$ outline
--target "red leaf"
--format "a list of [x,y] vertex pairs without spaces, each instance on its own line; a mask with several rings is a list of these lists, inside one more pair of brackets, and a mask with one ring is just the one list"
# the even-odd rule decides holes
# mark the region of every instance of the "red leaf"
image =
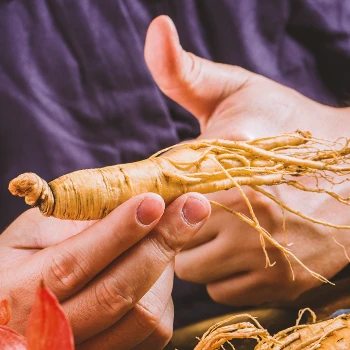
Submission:
[[5,325],[10,321],[11,315],[11,309],[8,300],[5,299],[0,301],[0,325]]
[[4,326],[0,326],[0,349],[3,350],[25,350],[27,349],[26,345],[26,341],[24,337],[15,331],[9,328]]
[[73,335],[69,321],[54,294],[43,285],[38,288],[35,300],[27,324],[26,335],[28,347],[28,350],[74,350],[74,345]]

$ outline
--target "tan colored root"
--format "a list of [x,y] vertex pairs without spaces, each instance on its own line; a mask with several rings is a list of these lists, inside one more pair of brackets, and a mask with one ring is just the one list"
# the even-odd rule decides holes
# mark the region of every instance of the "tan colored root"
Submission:
[[[285,176],[291,177],[326,172],[338,175],[350,174],[349,153],[343,145],[337,152],[334,143],[321,142],[306,132],[295,132],[274,137],[259,139],[250,142],[218,140],[201,140],[174,146],[159,152],[147,160],[139,162],[102,168],[77,171],[63,176],[47,184],[43,179],[32,173],[23,174],[10,182],[9,189],[14,195],[23,196],[28,204],[39,207],[44,214],[66,219],[85,220],[102,218],[119,205],[131,197],[144,192],[154,192],[160,194],[168,203],[182,194],[190,191],[209,193],[240,186],[250,186],[277,185],[286,182]],[[344,198],[334,195],[334,199],[346,202]],[[323,149],[318,149],[320,142]],[[170,150],[170,154],[162,154]],[[295,188],[297,182],[293,179]],[[327,194],[334,194],[329,190]]]
[[[350,173],[350,156],[349,139],[344,139],[331,142],[313,138],[310,133],[298,131],[291,133],[251,141],[199,140],[173,146],[161,151],[144,161],[101,168],[77,171],[47,183],[37,175],[32,173],[25,173],[10,182],[9,189],[14,195],[25,197],[25,202],[33,206],[38,206],[44,215],[57,217],[63,219],[82,220],[101,219],[118,206],[135,195],[147,192],[153,192],[162,196],[167,204],[186,192],[208,193],[237,188],[248,208],[250,218],[241,213],[236,212],[217,203],[213,203],[238,217],[256,230],[260,235],[261,244],[265,254],[267,267],[275,265],[270,260],[265,246],[267,241],[283,253],[289,264],[294,278],[294,274],[290,260],[292,258],[316,278],[324,282],[330,282],[315,272],[310,270],[288,249],[274,239],[271,234],[261,227],[251,204],[243,191],[242,186],[247,186],[276,202],[283,211],[283,230],[286,235],[284,211],[288,211],[312,223],[338,229],[350,229],[348,225],[338,225],[307,216],[293,209],[261,187],[286,184],[303,191],[326,194],[342,204],[349,205],[350,200],[331,190],[319,187],[319,178],[335,186],[338,183],[349,181]],[[315,178],[316,188],[309,188],[301,184],[298,180],[302,176]]]
[[[240,314],[231,317],[216,324],[209,328],[207,332],[203,335],[198,344],[194,350],[205,350],[218,349],[228,342],[233,339],[248,339],[252,338],[258,341],[262,340],[269,341],[273,341],[273,337],[270,336],[267,330],[264,329],[257,320],[257,319],[252,316],[248,314]],[[248,322],[242,322],[234,324],[228,324],[237,318],[242,318],[240,317],[245,317],[251,320],[254,323]],[[280,344],[277,341],[276,344]]]
[[[315,349],[332,350],[339,350],[350,349],[350,315],[341,315],[335,318],[316,323],[316,315],[309,309],[305,309],[300,312],[295,326],[283,330],[272,336],[259,324],[255,318],[249,315],[239,315],[220,322],[213,326],[204,334],[195,348],[195,350],[212,350],[225,349],[224,345],[229,343],[232,339],[255,339],[258,343],[254,350],[311,350]],[[310,325],[300,325],[299,322],[305,311],[310,311],[314,323]],[[242,316],[248,317],[252,322],[231,323],[235,318]]]

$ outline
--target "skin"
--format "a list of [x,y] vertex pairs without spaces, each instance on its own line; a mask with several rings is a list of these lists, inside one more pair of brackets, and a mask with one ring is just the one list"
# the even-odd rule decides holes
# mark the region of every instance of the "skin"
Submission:
[[[288,266],[276,251],[268,249],[271,258],[278,261],[274,268],[264,269],[264,260],[257,234],[226,213],[215,209],[207,225],[201,229],[210,212],[210,207],[205,197],[197,194],[188,194],[180,197],[165,210],[163,200],[155,195],[149,194],[135,197],[119,207],[101,221],[94,223],[71,222],[42,217],[35,209],[24,212],[0,237],[0,297],[9,299],[13,310],[13,317],[9,326],[23,333],[36,287],[42,278],[59,298],[71,322],[78,349],[110,348],[127,349],[162,349],[168,341],[172,331],[173,311],[171,296],[174,257],[187,242],[186,249],[176,258],[176,270],[180,278],[206,284],[210,295],[216,301],[236,305],[260,303],[274,298],[283,299],[294,298],[302,292],[315,286],[319,283],[296,268],[296,281],[292,282]],[[308,130],[318,136],[332,139],[341,135],[348,111],[335,109],[320,105],[287,88],[237,67],[212,63],[185,52],[181,49],[174,25],[167,17],[160,16],[149,27],[145,49],[145,59],[155,80],[163,92],[193,113],[200,123],[203,138],[247,139],[278,134],[298,128]],[[331,277],[347,263],[339,248],[329,238],[328,232],[295,219],[288,222],[289,240],[294,242],[293,250],[303,261],[326,277]],[[261,222],[277,239],[282,240],[283,235],[278,208],[259,195],[247,193]],[[330,214],[327,200],[312,199],[305,202],[285,189],[279,195],[290,204],[298,204],[305,213],[327,218]],[[246,211],[241,199],[234,190],[209,197],[237,210]],[[342,208],[334,208],[340,225],[347,219]],[[146,198],[151,201],[140,219],[139,203]],[[349,246],[349,239],[341,231],[336,238]],[[181,210],[187,202],[186,215]],[[187,201],[190,196],[196,200]]]
[[[259,137],[272,136],[298,129],[310,131],[315,137],[334,140],[344,135],[350,116],[350,108],[332,108],[313,101],[291,89],[238,67],[211,62],[184,51],[181,47],[174,24],[168,17],[162,16],[152,22],[146,39],[145,58],[151,72],[160,89],[168,96],[188,110],[197,118],[201,128],[200,138],[224,138],[234,140],[247,140]],[[276,261],[275,266],[267,269],[258,234],[238,219],[219,209],[213,208],[212,217],[176,258],[175,271],[180,278],[188,281],[206,284],[209,294],[215,301],[237,306],[258,304],[274,301],[294,300],[302,293],[322,284],[292,261],[295,275],[294,282],[289,265],[279,252],[268,245],[267,250],[272,262]],[[291,250],[310,268],[329,279],[349,263],[341,247],[337,245],[324,227],[311,224],[295,216],[286,213],[288,241],[293,243]],[[267,189],[291,207],[315,218],[321,218],[332,223],[349,225],[348,207],[322,195],[299,192],[285,186]],[[282,225],[282,214],[278,205],[251,190],[246,191],[262,227],[266,228],[280,243],[285,241]],[[206,196],[244,214],[248,214],[247,208],[236,189]],[[334,237],[350,251],[350,238],[348,232],[332,230]],[[347,198],[350,187],[346,183],[338,187],[338,191]]]
[[60,301],[72,325],[77,349],[95,349],[99,347],[105,349],[163,349],[172,335],[173,307],[171,297],[173,278],[173,259],[186,242],[198,231],[210,214],[210,205],[205,197],[194,192],[180,197],[165,209],[164,201],[160,196],[153,194],[145,194],[132,198],[98,222],[75,222],[43,217],[37,209],[28,210],[9,226],[0,237],[0,274],[1,292],[0,299],[4,298],[8,299],[12,308],[12,317],[8,326],[24,334],[26,321],[33,303],[35,290],[42,279]]

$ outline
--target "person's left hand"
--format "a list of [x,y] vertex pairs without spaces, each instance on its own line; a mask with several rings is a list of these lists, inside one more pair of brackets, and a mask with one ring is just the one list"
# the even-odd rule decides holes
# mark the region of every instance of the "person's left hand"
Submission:
[[[199,121],[201,128],[201,138],[249,139],[277,135],[299,129],[312,132],[316,137],[334,140],[342,135],[349,118],[349,110],[328,107],[315,102],[288,88],[261,76],[238,67],[210,62],[185,51],[181,48],[175,27],[169,18],[162,16],[153,21],[149,29],[145,49],[146,62],[157,84],[164,93],[191,112]],[[233,305],[251,305],[270,301],[289,300],[322,283],[292,260],[296,280],[293,281],[290,267],[282,254],[274,247],[267,245],[267,252],[272,262],[277,261],[274,267],[265,269],[265,259],[258,233],[229,213],[214,207],[210,219],[176,259],[176,273],[181,279],[206,284],[209,294],[216,301]],[[288,241],[295,244],[289,248],[306,266],[327,278],[331,278],[349,263],[340,247],[335,243],[327,228],[312,224],[296,216],[286,214]],[[331,199],[314,194],[298,193],[284,185],[273,189],[275,196],[308,215],[340,224],[350,224],[343,206]],[[268,230],[278,242],[284,244],[281,207],[248,188],[246,192],[262,227]],[[247,207],[237,189],[211,195],[207,197],[248,216]],[[332,230],[337,240],[346,246],[350,247],[350,240],[346,232]],[[343,185],[343,191],[349,191],[349,185]]]
[[37,208],[28,210],[18,217],[0,236],[0,299],[7,299],[13,312],[8,327],[24,335],[28,317],[34,301],[35,291],[41,280],[56,295],[71,324],[77,350],[100,349],[163,349],[171,337],[173,326],[173,306],[171,298],[171,292],[173,284],[173,258],[190,238],[198,231],[210,214],[210,204],[201,194],[189,193],[182,195],[166,207],[162,198],[157,194],[145,193],[133,197],[116,208],[103,219],[93,222],[62,220],[51,217],[44,217]]

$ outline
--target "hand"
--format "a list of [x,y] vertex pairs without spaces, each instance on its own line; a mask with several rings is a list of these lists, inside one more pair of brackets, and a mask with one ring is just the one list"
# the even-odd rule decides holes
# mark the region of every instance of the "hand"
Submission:
[[[162,16],[153,21],[148,31],[145,50],[146,61],[157,84],[164,93],[190,111],[199,121],[201,128],[201,138],[251,139],[259,137],[272,136],[298,129],[312,132],[315,137],[334,140],[343,135],[350,116],[349,109],[336,109],[315,102],[290,89],[261,76],[237,67],[214,63],[185,52],[180,45],[175,27],[169,18]],[[216,301],[233,305],[251,305],[270,301],[289,300],[322,283],[309,274],[304,268],[292,261],[295,277],[293,282],[290,267],[279,251],[268,245],[267,252],[272,262],[277,261],[274,267],[265,269],[265,260],[258,233],[227,212],[214,208],[210,219],[203,228],[177,257],[175,269],[180,278],[193,282],[206,283],[209,294]],[[311,269],[329,279],[349,263],[341,247],[335,243],[327,228],[311,224],[295,216],[286,213],[288,241],[293,243],[290,250]],[[308,215],[341,225],[350,223],[347,207],[321,195],[297,192],[286,186],[268,189],[282,201]],[[284,244],[285,240],[282,224],[281,207],[259,194],[247,188],[246,193],[262,226],[270,232],[277,241]],[[247,207],[237,189],[213,194],[208,197],[248,216]],[[337,241],[350,248],[349,234],[343,231],[331,230]],[[344,184],[339,189],[347,197],[350,185]]]
[[32,305],[36,288],[42,279],[59,299],[72,325],[77,349],[95,349],[99,347],[105,349],[163,349],[172,334],[173,310],[171,295],[173,276],[173,259],[182,247],[200,228],[210,213],[210,205],[203,195],[195,194],[187,194],[180,197],[165,209],[162,198],[154,194],[145,194],[132,198],[116,209],[105,218],[97,222],[75,222],[43,217],[37,209],[28,210],[9,226],[7,230],[0,236],[0,299],[5,298],[9,300],[13,311],[10,327],[24,334],[26,321]]

